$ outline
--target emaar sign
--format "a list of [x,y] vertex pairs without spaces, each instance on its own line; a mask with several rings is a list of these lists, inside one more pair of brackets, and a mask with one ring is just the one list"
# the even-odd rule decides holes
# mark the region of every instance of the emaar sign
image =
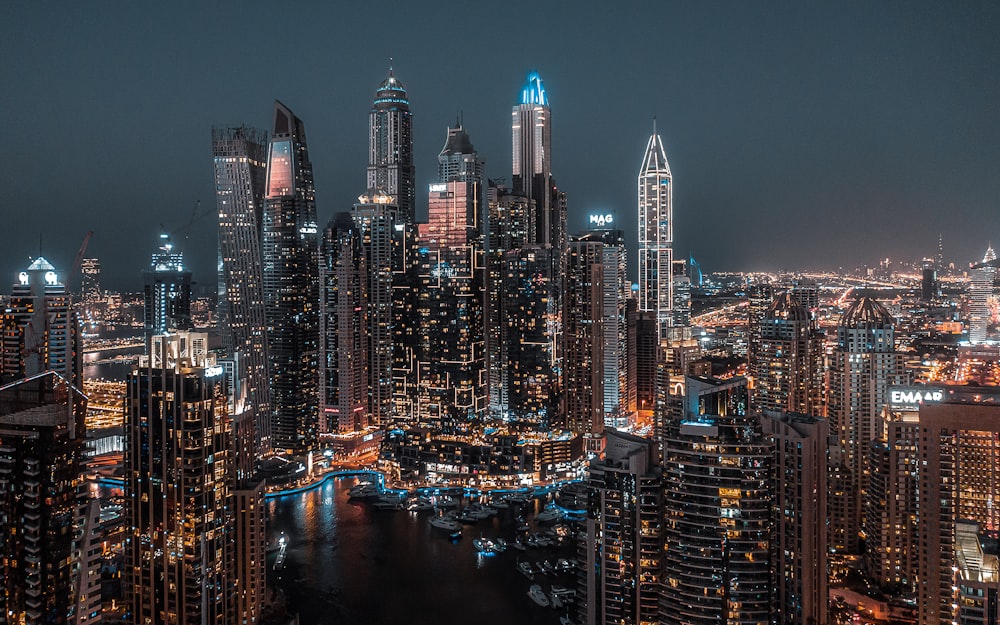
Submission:
[[936,403],[942,401],[944,397],[943,389],[937,388],[913,387],[896,387],[890,388],[889,397],[890,408],[913,408],[924,403]]

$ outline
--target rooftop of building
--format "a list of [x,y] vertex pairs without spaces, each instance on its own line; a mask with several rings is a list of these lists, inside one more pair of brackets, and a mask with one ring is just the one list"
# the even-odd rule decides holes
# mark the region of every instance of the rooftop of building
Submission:
[[861,324],[870,324],[874,323],[889,324],[893,324],[893,317],[884,306],[874,299],[866,296],[856,300],[847,308],[842,317],[841,324],[845,326],[851,326]]

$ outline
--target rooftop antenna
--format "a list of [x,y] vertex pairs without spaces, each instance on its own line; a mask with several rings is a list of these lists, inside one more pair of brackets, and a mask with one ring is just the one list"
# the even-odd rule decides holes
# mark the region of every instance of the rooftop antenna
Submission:
[[393,57],[389,57],[389,77],[393,76]]

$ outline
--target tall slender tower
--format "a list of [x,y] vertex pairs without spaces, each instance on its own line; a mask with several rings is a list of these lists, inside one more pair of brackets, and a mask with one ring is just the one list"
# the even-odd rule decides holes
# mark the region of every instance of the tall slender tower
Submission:
[[264,195],[268,138],[266,131],[243,126],[232,128],[212,128],[212,142],[219,223],[220,291],[224,298],[226,315],[220,315],[218,326],[226,353],[231,356],[239,353],[244,364],[248,406],[247,418],[252,419],[254,448],[258,457],[270,449],[270,396],[267,372],[267,354],[266,319],[263,290],[262,243]]
[[673,297],[673,257],[672,178],[662,141],[656,131],[654,119],[653,133],[648,142],[638,177],[639,311],[655,311],[660,339],[667,339],[672,321]]
[[554,200],[554,184],[552,176],[551,157],[552,136],[551,113],[546,92],[539,74],[533,70],[528,75],[518,104],[512,109],[512,155],[513,193],[534,201],[534,231],[529,234],[529,242],[540,245],[558,245],[561,236],[559,218]]
[[903,364],[894,344],[894,321],[888,311],[874,299],[862,297],[847,308],[837,329],[838,342],[831,355],[829,378],[829,413],[833,438],[836,442],[829,450],[831,467],[830,526],[830,547],[837,552],[857,553],[863,517],[863,496],[868,487],[869,461],[871,442],[879,438],[879,415],[889,402],[889,386],[901,383]]
[[589,238],[585,236],[571,239],[567,255],[564,338],[566,405],[566,429],[583,434],[600,434],[604,428],[605,413],[604,406],[604,296],[603,243],[599,237]]
[[439,182],[430,185],[428,196],[428,223],[419,227],[421,288],[418,296],[420,393],[426,409],[421,407],[422,416],[437,416],[462,422],[484,417],[487,406],[485,335],[484,323],[485,283],[482,170],[483,165],[463,127],[449,128],[446,143],[439,156]]
[[318,232],[312,167],[308,154],[304,125],[286,106],[276,100],[273,132],[269,148],[263,231],[263,285],[267,325],[272,401],[272,444],[274,448],[304,451],[310,448],[316,439],[318,426],[318,387],[319,297]]
[[339,212],[331,219],[324,232],[321,263],[322,296],[320,325],[321,347],[319,390],[320,406],[320,430],[324,433],[348,433],[364,429],[368,424],[368,349],[367,270],[361,232],[349,212]]
[[991,245],[985,253],[982,266],[976,268],[971,271],[972,277],[969,292],[969,339],[971,343],[976,344],[983,342],[986,338],[989,319],[988,299],[992,292],[993,283],[996,276],[997,269],[988,263],[996,260],[996,255]]
[[378,85],[369,117],[369,159],[367,173],[367,188],[372,192],[392,196],[395,200],[405,221],[412,224],[415,219],[415,179],[413,156],[412,116],[405,87],[394,75],[391,66],[388,76]]
[[393,381],[394,347],[399,348],[394,342],[394,267],[399,255],[400,237],[406,230],[394,198],[387,195],[373,193],[360,196],[351,213],[354,221],[361,233],[367,271],[367,330],[369,358],[368,369],[368,408],[372,425],[387,426],[393,414]]

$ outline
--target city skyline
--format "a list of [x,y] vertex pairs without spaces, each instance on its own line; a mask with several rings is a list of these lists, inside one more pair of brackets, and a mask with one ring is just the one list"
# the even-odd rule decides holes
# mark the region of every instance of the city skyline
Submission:
[[[270,102],[278,97],[310,123],[321,224],[364,194],[368,113],[373,93],[390,66],[407,88],[413,118],[418,220],[427,215],[422,190],[434,179],[441,134],[459,116],[486,162],[487,177],[510,177],[509,114],[528,70],[540,72],[552,109],[559,190],[567,192],[569,233],[584,231],[588,214],[614,212],[633,252],[636,248],[634,177],[654,115],[676,178],[675,248],[678,259],[693,254],[709,271],[872,265],[882,256],[916,258],[933,255],[942,232],[946,259],[960,265],[980,257],[1000,224],[995,205],[1000,185],[992,171],[1000,144],[1000,124],[991,107],[1000,95],[1000,81],[992,74],[1000,49],[992,34],[1000,21],[1000,8],[986,3],[955,6],[921,3],[903,8],[882,5],[646,6],[608,16],[589,6],[536,6],[537,24],[581,33],[565,42],[542,38],[533,46],[494,46],[519,12],[455,6],[309,7],[306,31],[286,42],[273,36],[267,46],[215,36],[218,23],[241,33],[276,20],[275,9],[259,3],[238,12],[226,7],[183,12],[131,8],[4,5],[0,42],[6,81],[17,86],[0,97],[8,116],[3,164],[4,213],[19,218],[0,238],[6,253],[0,272],[13,277],[30,256],[42,255],[67,271],[87,231],[95,231],[87,255],[100,258],[106,287],[139,290],[146,247],[131,242],[155,238],[161,222],[184,249],[199,286],[214,286],[215,236],[210,128],[244,123],[266,127]],[[375,51],[363,44],[364,30],[351,27],[391,16],[385,23],[385,44]],[[435,59],[444,54],[454,58],[446,73]],[[446,27],[453,39],[425,36]],[[79,275],[67,280],[77,290]]]

